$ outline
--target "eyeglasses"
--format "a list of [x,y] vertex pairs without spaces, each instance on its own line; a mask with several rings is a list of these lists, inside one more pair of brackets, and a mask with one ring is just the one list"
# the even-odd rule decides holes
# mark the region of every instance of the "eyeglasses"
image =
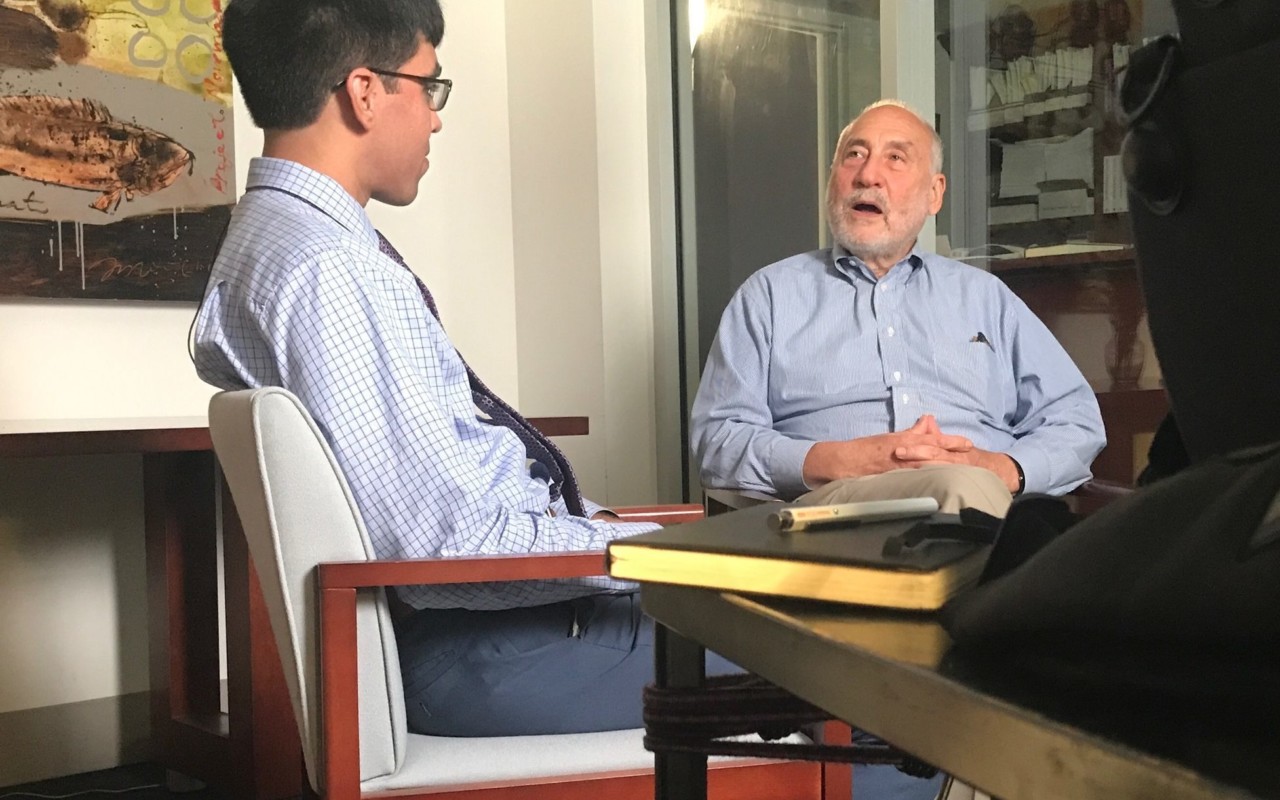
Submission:
[[[369,71],[382,76],[406,79],[417,83],[422,86],[427,98],[429,107],[435,112],[439,112],[444,108],[452,89],[452,80],[433,77],[409,74],[368,67]],[[345,80],[333,86],[334,91],[342,88],[345,84]]]

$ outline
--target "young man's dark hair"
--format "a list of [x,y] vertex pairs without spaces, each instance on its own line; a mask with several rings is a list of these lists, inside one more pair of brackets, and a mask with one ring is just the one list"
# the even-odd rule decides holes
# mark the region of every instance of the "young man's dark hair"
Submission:
[[[254,123],[260,128],[284,130],[301,128],[316,120],[328,96],[352,69],[362,67],[391,71],[414,55],[422,38],[436,48],[445,33],[443,17],[437,0],[231,0],[223,15],[223,43]],[[394,90],[395,78],[385,79],[387,87]]]

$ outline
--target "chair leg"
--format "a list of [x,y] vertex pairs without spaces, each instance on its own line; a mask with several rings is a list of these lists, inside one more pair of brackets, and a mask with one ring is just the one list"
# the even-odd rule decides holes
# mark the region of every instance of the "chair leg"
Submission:
[[299,800],[322,800],[321,795],[313,789],[305,761],[305,757],[300,758],[302,780],[301,791],[299,796]]
[[[844,763],[822,762],[822,783],[821,796],[822,800],[850,800],[852,793],[852,785],[853,765]],[[851,745],[852,741],[852,731],[848,724],[838,721],[830,721],[823,725],[821,733],[823,744]]]

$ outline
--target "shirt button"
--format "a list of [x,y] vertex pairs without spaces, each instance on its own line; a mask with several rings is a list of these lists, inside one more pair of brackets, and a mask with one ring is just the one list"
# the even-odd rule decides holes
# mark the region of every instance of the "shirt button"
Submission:
[[905,394],[902,396],[902,400],[903,404],[908,404],[909,402],[909,396]]
[[896,371],[893,373],[893,377],[895,381],[900,382],[902,376],[900,371]]
[[890,327],[888,327],[886,332],[889,337],[895,336],[894,335],[894,329],[891,325]]
[[886,291],[888,287],[886,284],[880,284],[878,287],[878,291],[882,292]]

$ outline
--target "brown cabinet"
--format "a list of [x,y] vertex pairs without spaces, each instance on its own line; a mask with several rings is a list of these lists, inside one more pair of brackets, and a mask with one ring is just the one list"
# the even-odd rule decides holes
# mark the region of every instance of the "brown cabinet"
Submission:
[[1096,478],[1130,485],[1144,465],[1152,434],[1169,408],[1146,324],[1146,315],[1133,250],[1007,260],[992,263],[992,269],[1039,316],[1084,373],[1097,395],[1109,442],[1092,466]]

